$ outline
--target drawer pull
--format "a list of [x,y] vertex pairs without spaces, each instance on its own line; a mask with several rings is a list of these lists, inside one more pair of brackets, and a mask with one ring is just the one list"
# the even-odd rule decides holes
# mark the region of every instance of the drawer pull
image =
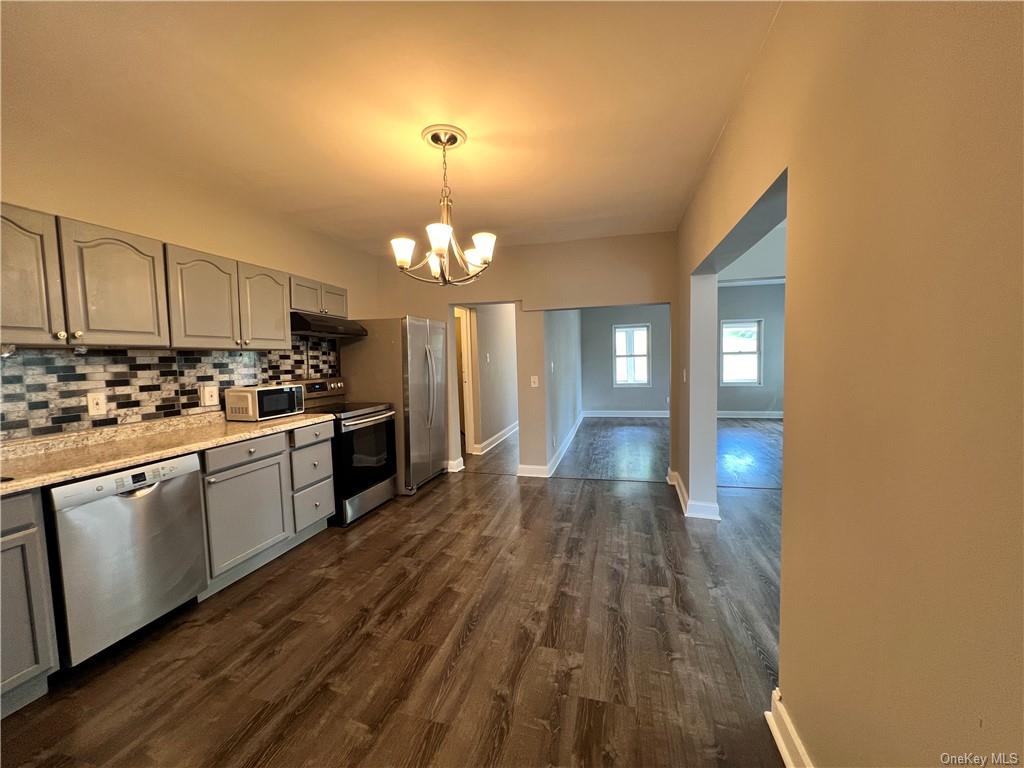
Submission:
[[214,484],[218,482],[218,478],[212,477],[207,479],[208,484]]
[[314,503],[314,507],[317,508],[319,508],[321,504],[319,501],[318,501]]
[[255,453],[256,452],[256,448],[249,448],[247,452],[251,455]]
[[319,461],[313,461],[312,464],[314,468],[317,468],[319,465]]
[[315,437],[319,437],[321,434],[321,432],[319,431],[315,431],[314,434]]

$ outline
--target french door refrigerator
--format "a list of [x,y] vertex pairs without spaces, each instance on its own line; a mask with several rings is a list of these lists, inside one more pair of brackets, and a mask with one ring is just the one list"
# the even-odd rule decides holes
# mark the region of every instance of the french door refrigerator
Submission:
[[402,318],[359,321],[368,330],[365,338],[346,345],[341,350],[342,374],[346,381],[346,395],[351,400],[388,401],[401,405],[401,416],[396,421],[396,446],[398,458],[397,484],[399,493],[412,494],[424,483],[444,471],[447,460],[447,399],[446,322],[407,316]]

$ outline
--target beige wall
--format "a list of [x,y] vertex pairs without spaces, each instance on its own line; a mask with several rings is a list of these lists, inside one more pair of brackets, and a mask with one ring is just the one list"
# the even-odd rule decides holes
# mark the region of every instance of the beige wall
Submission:
[[[786,405],[779,683],[784,703],[816,766],[935,765],[941,752],[1021,750],[1022,744],[1022,330],[1022,6],[1018,4],[921,4],[786,4],[782,10],[678,231],[679,273],[675,337],[678,360],[686,360],[689,274],[786,167],[789,176],[785,382]],[[676,377],[673,468],[686,472],[687,387]]]
[[471,314],[473,318],[472,329],[474,358],[471,362],[473,369],[475,440],[480,445],[515,424],[518,418],[516,351],[515,305],[510,303],[489,305],[477,305]]
[[376,306],[377,268],[365,255],[352,252],[285,219],[234,203],[227,197],[194,182],[127,161],[115,152],[93,153],[66,138],[67,127],[56,115],[49,132],[28,134],[17,129],[16,116],[5,113],[2,161],[3,201],[131,232],[232,258],[300,274],[350,288],[350,313],[365,316]]
[[565,445],[582,410],[581,381],[581,363],[580,310],[561,310],[544,312],[545,340],[545,373],[547,377],[547,440],[546,445],[547,463],[551,462],[556,455]]

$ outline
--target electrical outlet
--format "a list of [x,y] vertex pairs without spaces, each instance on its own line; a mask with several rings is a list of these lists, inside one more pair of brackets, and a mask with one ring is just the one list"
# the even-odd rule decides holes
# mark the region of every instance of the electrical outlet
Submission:
[[92,416],[101,416],[106,415],[107,409],[107,395],[105,391],[95,391],[88,393],[87,398],[88,414]]
[[219,387],[215,384],[205,384],[200,387],[200,401],[202,406],[214,406],[219,405],[220,401],[219,396]]
[[530,384],[531,388],[535,388],[539,387],[539,377],[533,374],[530,378]]

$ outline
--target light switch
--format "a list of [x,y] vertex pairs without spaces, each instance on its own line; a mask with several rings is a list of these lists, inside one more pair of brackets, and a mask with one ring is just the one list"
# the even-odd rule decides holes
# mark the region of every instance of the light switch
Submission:
[[219,387],[215,384],[205,384],[200,387],[200,401],[202,406],[214,406],[219,405]]
[[105,391],[95,391],[88,393],[87,398],[88,414],[92,416],[102,416],[107,414],[107,395]]
[[550,362],[550,369],[552,374],[554,373],[555,369],[555,364],[553,360],[551,361]]
[[539,387],[539,377],[533,374],[530,378],[530,382],[531,388],[535,388]]
[[486,354],[485,352],[486,362],[489,364],[491,360],[490,359],[490,355],[488,351]]

